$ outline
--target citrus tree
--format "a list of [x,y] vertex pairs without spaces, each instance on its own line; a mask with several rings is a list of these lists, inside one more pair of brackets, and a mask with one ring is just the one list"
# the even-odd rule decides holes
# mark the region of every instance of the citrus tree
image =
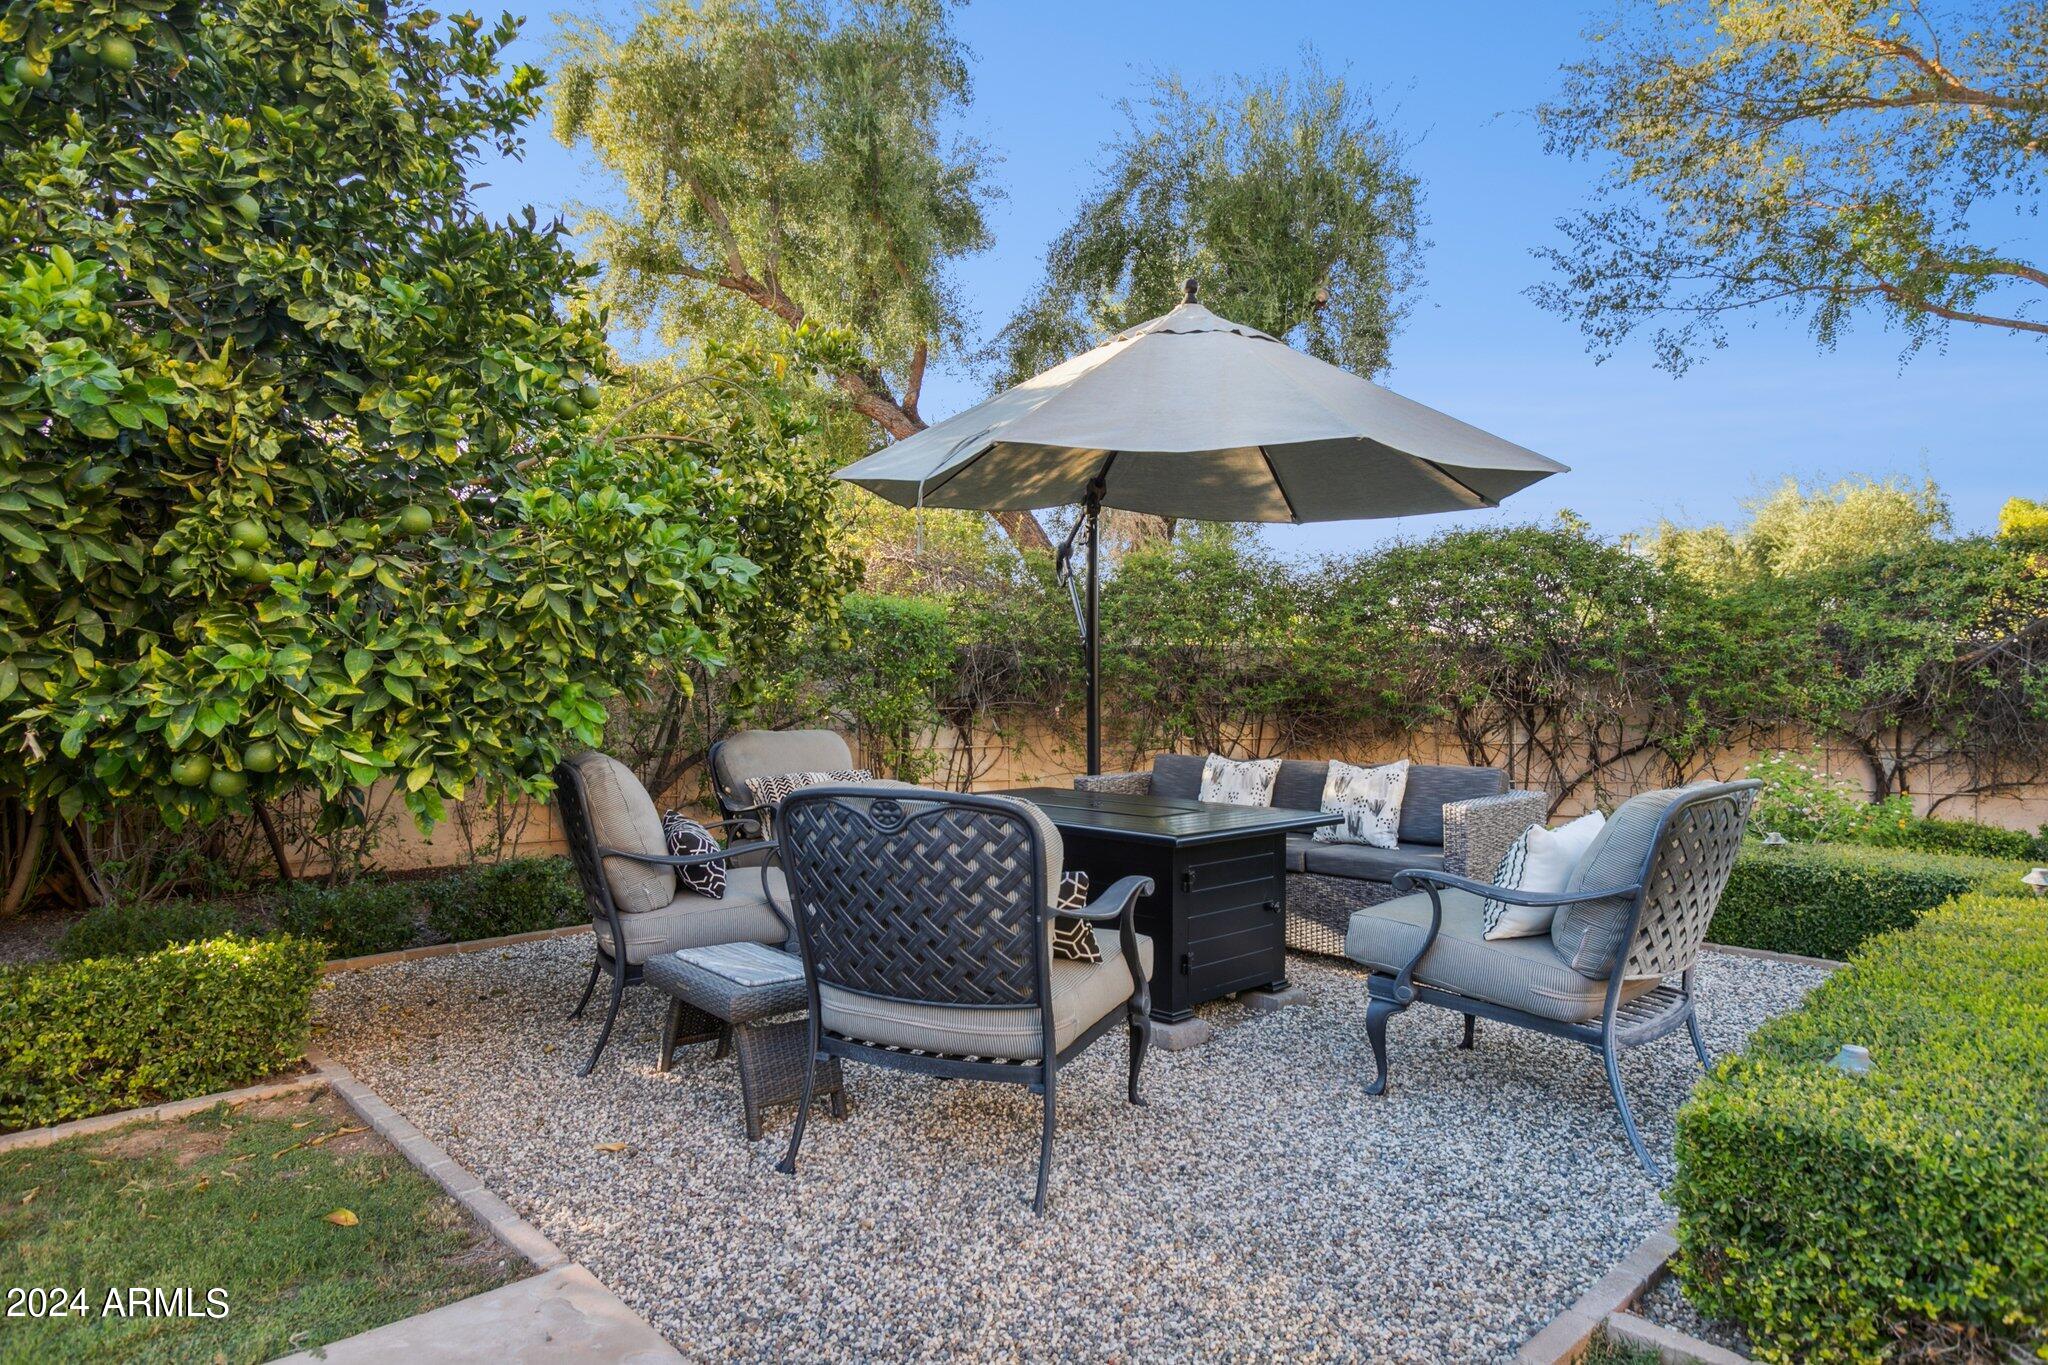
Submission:
[[587,274],[551,224],[485,222],[469,202],[468,167],[484,149],[516,150],[516,128],[538,110],[538,72],[499,60],[516,27],[371,0],[19,0],[0,9],[0,660],[0,789],[65,822],[129,801],[150,803],[173,826],[247,809],[254,799],[311,788],[337,813],[366,785],[389,778],[422,823],[476,786],[538,792],[563,746],[598,742],[608,702],[657,667],[716,659],[756,572],[737,547],[747,499],[702,448],[596,440],[609,365],[601,319],[583,299]]

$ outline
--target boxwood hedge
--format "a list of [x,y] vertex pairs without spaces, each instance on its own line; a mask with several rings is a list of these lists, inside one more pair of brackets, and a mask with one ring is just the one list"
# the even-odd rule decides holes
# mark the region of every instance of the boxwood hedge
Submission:
[[289,935],[259,940],[224,936],[137,956],[118,956],[0,969],[0,1131],[37,1126],[250,1084],[299,1060],[308,1037],[313,991],[322,971],[322,945]]
[[[1910,929],[1877,936],[1794,1012],[1763,1025],[1740,1056],[1719,1067],[1678,1115],[1677,1174],[1670,1196],[1679,1211],[1679,1276],[1688,1297],[1709,1314],[1740,1322],[1762,1360],[1873,1361],[1888,1355],[1996,1359],[2048,1352],[2048,1121],[2048,916],[2037,899],[1973,895],[1929,913]],[[1826,1064],[1844,1042],[1869,1047],[1875,1067],[1866,1077],[1847,1077]]]
[[1750,842],[1741,853],[1708,934],[1715,943],[1842,960],[1868,938],[1884,931],[1911,926],[1928,910],[1974,890],[2018,894],[2025,866],[1992,859],[1850,845],[1800,844],[1772,848]]
[[571,863],[562,857],[537,857],[467,867],[423,887],[429,927],[447,941],[464,941],[549,929],[586,920],[587,914]]

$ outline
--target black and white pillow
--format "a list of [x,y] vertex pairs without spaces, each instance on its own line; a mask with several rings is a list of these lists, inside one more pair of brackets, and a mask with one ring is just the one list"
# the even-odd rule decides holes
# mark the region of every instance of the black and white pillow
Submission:
[[[717,852],[723,847],[703,824],[678,811],[670,810],[663,817],[663,826],[669,853],[673,856],[691,856]],[[689,891],[712,899],[722,899],[725,893],[727,868],[726,859],[716,860],[675,869],[678,880]]]
[[1205,802],[1257,807],[1270,807],[1280,764],[1280,759],[1232,760],[1212,752],[1205,760],[1198,791],[1198,800]]
[[1398,847],[1398,830],[1410,763],[1408,759],[1374,767],[1360,767],[1334,760],[1329,763],[1320,808],[1322,813],[1342,816],[1342,824],[1314,829],[1312,839],[1317,842],[1358,844],[1386,849]]
[[807,787],[843,783],[861,783],[874,781],[872,772],[865,769],[794,772],[747,779],[746,785],[752,804],[773,810],[792,792]]
[[[1055,958],[1088,963],[1100,963],[1103,959],[1090,922],[1066,915],[1056,915],[1052,935],[1052,951]],[[1077,909],[1085,907],[1088,901],[1088,874],[1084,871],[1065,871],[1062,876],[1055,904],[1056,909]]]
[[[1564,892],[1572,873],[1606,823],[1604,815],[1596,810],[1554,829],[1532,823],[1504,855],[1491,881],[1495,887],[1547,894]],[[1488,896],[1482,903],[1483,939],[1492,940],[1540,935],[1550,932],[1556,908],[1516,905]]]

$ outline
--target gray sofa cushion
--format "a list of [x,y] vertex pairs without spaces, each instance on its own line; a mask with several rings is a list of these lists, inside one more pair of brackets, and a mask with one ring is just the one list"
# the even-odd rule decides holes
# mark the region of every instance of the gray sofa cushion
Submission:
[[1206,756],[1161,753],[1155,756],[1152,773],[1152,794],[1189,800],[1198,799]]
[[[820,985],[821,1023],[831,1032],[862,1041],[947,1054],[1016,1060],[1036,1060],[1042,1051],[1042,1027],[1036,1007],[970,1008],[903,1002]],[[1055,1047],[1062,1050],[1107,1014],[1127,1004],[1134,988],[1117,934],[1097,930],[1097,942],[1103,961],[1091,964],[1056,958],[1050,962]],[[1149,980],[1154,965],[1151,939],[1139,936],[1140,963]]]
[[[1485,941],[1481,897],[1458,889],[1441,892],[1444,913],[1439,936],[1414,974],[1417,982],[1550,1019],[1579,1023],[1599,1017],[1604,1005],[1606,983],[1593,981],[1576,971],[1541,937]],[[1429,922],[1430,904],[1427,894],[1416,892],[1356,911],[1350,919],[1345,946],[1346,957],[1387,974],[1399,971],[1422,943]],[[1624,983],[1622,994],[1624,1001],[1656,987],[1656,977]]]
[[[667,855],[667,841],[661,818],[643,785],[625,765],[601,752],[587,751],[573,756],[569,761],[581,780],[586,814],[595,841],[599,846],[654,855]],[[676,875],[670,868],[634,862],[627,858],[607,857],[602,864],[615,906],[623,914],[656,910],[668,905],[676,896]]]
[[[770,881],[777,903],[786,910],[790,901],[781,870],[749,867],[729,869],[726,896],[716,900],[686,891],[661,908],[621,914],[626,962],[639,964],[660,953],[724,943],[747,942],[783,945],[790,930],[769,902],[763,887],[764,876]],[[609,922],[601,917],[593,924],[599,945],[608,954],[617,955]]]
[[1314,874],[1389,883],[1398,871],[1413,868],[1443,871],[1444,851],[1441,845],[1400,844],[1393,850],[1364,845],[1310,842],[1305,851],[1304,871]]
[[713,776],[720,800],[731,810],[752,804],[746,785],[748,779],[798,772],[851,770],[854,766],[852,754],[844,738],[834,731],[823,729],[782,731],[748,730],[731,734],[719,745]]
[[1508,789],[1508,776],[1503,769],[1488,767],[1420,765],[1411,765],[1402,802],[1398,839],[1402,843],[1441,845],[1444,841],[1442,810],[1444,804],[1504,794]]
[[1306,852],[1313,842],[1308,834],[1287,834],[1285,838],[1284,866],[1288,872],[1300,872],[1305,870],[1305,860]]
[[1277,808],[1319,811],[1329,766],[1327,761],[1283,760],[1276,779],[1272,803]]
[[[1613,813],[1568,878],[1565,891],[1631,885],[1639,880],[1666,812],[1678,801],[1722,784],[1698,784],[1688,787],[1662,789],[1633,796]],[[1553,920],[1550,937],[1553,947],[1578,971],[1594,979],[1606,980],[1624,946],[1622,941],[1635,896],[1618,896],[1561,907]]]

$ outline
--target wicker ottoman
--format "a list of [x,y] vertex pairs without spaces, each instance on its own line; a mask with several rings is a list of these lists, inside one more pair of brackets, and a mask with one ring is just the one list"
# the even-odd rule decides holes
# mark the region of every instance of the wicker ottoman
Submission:
[[[747,1138],[758,1141],[762,1135],[761,1111],[768,1105],[794,1103],[801,1098],[808,1047],[806,1017],[808,999],[800,960],[791,953],[760,943],[737,943],[682,950],[655,956],[644,965],[644,983],[668,994],[672,1001],[662,1033],[658,1070],[669,1071],[677,1044],[717,1040],[722,1057],[728,1040],[738,1057]],[[843,1076],[837,1058],[818,1065],[817,1096],[828,1100],[834,1118],[845,1115]]]

